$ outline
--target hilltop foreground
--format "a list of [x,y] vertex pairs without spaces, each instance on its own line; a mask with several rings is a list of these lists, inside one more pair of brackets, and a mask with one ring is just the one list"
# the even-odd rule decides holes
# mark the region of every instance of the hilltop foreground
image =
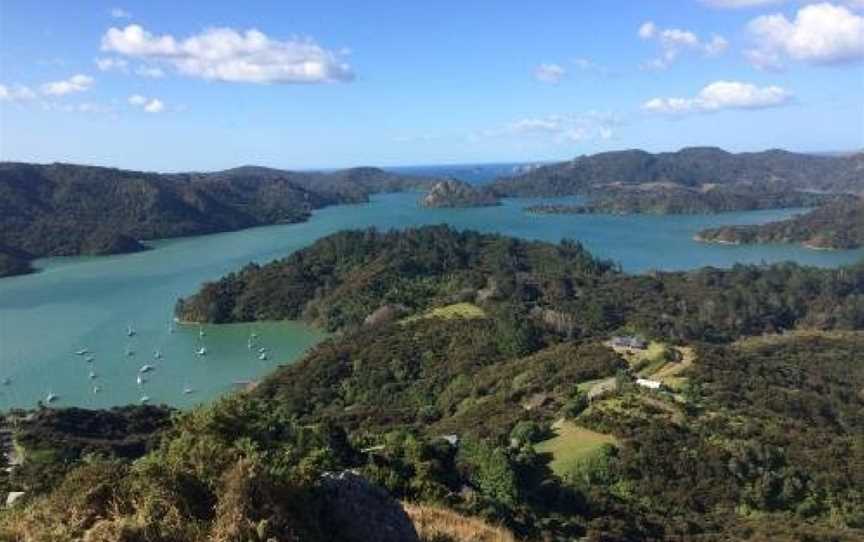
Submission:
[[[349,499],[350,518],[386,518],[393,529],[405,527],[400,509],[382,505],[389,497],[416,504],[406,507],[426,540],[469,540],[467,531],[526,540],[858,540],[864,537],[864,464],[864,266],[824,271],[789,264],[630,277],[570,241],[556,245],[435,227],[398,232],[356,231],[335,234],[276,263],[250,266],[208,285],[176,308],[184,319],[219,322],[302,317],[336,333],[297,364],[280,368],[255,389],[176,416],[165,426],[163,412],[105,414],[50,409],[27,419],[22,412],[8,419],[25,460],[3,483],[6,489],[28,491],[21,502],[0,513],[0,538],[13,540],[166,541],[369,540],[368,531],[352,527],[340,513],[344,487],[380,497]],[[88,435],[100,424],[111,424],[111,439],[96,441]],[[451,526],[446,535],[432,521]]]

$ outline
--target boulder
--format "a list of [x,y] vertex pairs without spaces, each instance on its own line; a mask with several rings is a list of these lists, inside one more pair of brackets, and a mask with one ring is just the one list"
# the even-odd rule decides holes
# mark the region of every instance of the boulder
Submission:
[[411,520],[399,502],[388,494],[385,490],[370,483],[351,470],[334,473],[325,473],[322,478],[328,527],[332,535],[332,539],[344,542],[365,542],[373,540],[377,542],[419,542],[419,537]]

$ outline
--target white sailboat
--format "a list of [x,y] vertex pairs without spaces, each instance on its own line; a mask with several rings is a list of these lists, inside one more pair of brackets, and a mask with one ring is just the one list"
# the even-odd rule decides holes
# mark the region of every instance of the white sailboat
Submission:
[[89,353],[89,352],[87,348],[83,348],[79,350],[74,353],[79,356],[83,356]]
[[50,391],[49,391],[46,396],[45,402],[49,404],[54,402],[59,399],[59,396]]
[[194,393],[195,390],[190,386],[188,384],[184,386],[183,390],[183,394],[186,395],[193,393]]
[[136,382],[138,386],[142,386],[147,380],[143,376],[139,374],[136,378]]
[[130,323],[127,327],[127,335],[128,337],[132,337],[136,335],[136,332],[134,328]]
[[203,327],[201,326],[199,326],[199,337],[203,338],[206,334]]
[[206,356],[207,354],[207,349],[206,347],[202,345],[197,351],[197,355],[202,356]]
[[93,393],[96,394],[100,393],[102,388],[98,385],[95,385],[92,389]]
[[143,404],[145,404],[149,402],[150,400],[149,396],[145,395],[144,395],[140,398],[140,402]]
[[90,371],[89,374],[89,378],[92,380],[97,378],[97,374],[93,371]]
[[152,365],[146,364],[139,369],[139,372],[143,374],[149,372],[153,371],[155,369]]
[[268,356],[266,352],[265,353],[261,353],[258,358],[258,359],[262,361],[266,361],[268,358]]

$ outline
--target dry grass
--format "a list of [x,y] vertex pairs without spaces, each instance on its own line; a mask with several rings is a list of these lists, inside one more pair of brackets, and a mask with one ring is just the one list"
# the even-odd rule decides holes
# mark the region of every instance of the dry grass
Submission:
[[452,319],[477,319],[488,317],[483,309],[471,303],[464,302],[449,305],[432,309],[422,314],[403,319],[401,323],[409,323],[421,319],[429,318]]
[[515,536],[506,529],[488,524],[481,519],[463,516],[455,512],[442,508],[419,504],[404,503],[404,508],[411,519],[420,537],[422,542],[517,542]]

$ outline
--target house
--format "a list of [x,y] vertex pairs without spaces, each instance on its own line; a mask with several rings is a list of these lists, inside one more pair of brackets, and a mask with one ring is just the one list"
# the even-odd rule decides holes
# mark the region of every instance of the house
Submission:
[[447,435],[443,435],[439,438],[446,441],[452,446],[457,446],[460,440],[458,435],[454,434],[449,434]]
[[647,348],[647,342],[643,339],[633,336],[617,336],[610,339],[609,345],[614,348],[621,348],[628,349],[643,350]]
[[662,383],[658,381],[650,380],[641,378],[637,378],[636,384],[643,387],[656,390],[661,388]]

